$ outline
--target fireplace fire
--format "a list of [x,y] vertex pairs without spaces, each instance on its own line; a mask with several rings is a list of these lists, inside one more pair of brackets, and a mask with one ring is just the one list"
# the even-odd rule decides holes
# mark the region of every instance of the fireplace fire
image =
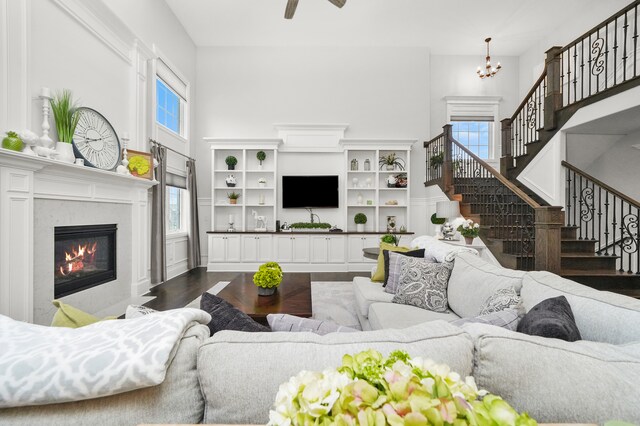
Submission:
[[54,280],[55,297],[57,298],[69,295],[116,279],[116,237],[117,225],[98,225],[59,227],[55,227]]

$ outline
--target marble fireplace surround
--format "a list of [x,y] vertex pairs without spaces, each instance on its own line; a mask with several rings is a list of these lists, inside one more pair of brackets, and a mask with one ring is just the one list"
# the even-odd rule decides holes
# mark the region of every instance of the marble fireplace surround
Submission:
[[33,157],[0,148],[0,313],[21,321],[46,323],[52,312],[48,309],[53,294],[53,276],[52,259],[47,259],[53,250],[53,227],[79,224],[118,223],[118,280],[68,296],[68,301],[79,303],[96,312],[121,299],[143,294],[149,287],[149,218],[148,191],[156,182],[143,179],[37,157]]

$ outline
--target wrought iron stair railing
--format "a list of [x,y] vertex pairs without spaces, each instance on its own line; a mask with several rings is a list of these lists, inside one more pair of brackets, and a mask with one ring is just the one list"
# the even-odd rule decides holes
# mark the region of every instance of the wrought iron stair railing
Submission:
[[566,205],[565,214],[567,225],[577,227],[577,235],[579,240],[596,241],[595,248],[596,254],[600,256],[617,256],[617,268],[618,272],[640,275],[640,243],[638,229],[640,214],[640,202],[633,199],[565,161],[562,161],[566,174]]

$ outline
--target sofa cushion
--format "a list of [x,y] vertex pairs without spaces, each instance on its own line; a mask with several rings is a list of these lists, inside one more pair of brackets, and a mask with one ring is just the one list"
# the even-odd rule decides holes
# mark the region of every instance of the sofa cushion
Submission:
[[544,300],[535,306],[523,317],[518,326],[517,331],[522,333],[549,338],[555,338],[571,342],[581,340],[581,336],[576,324],[575,319],[570,306],[565,296],[560,296]]
[[460,318],[451,311],[441,313],[427,310],[412,306],[389,303],[372,303],[369,308],[369,316],[368,318],[370,327],[374,330],[383,329],[392,329],[390,328],[400,329],[409,327],[426,322],[438,320],[443,320],[448,322]]
[[265,424],[269,421],[268,414],[273,405],[279,386],[302,370],[321,371],[326,368],[340,366],[343,354],[353,354],[364,350],[375,349],[387,356],[393,350],[401,349],[416,357],[430,358],[439,363],[446,363],[463,377],[471,374],[473,353],[473,341],[463,330],[441,321],[437,321],[401,330],[382,330],[348,334],[336,333],[320,336],[310,333],[249,333],[226,331],[218,333],[203,344],[199,351],[198,362],[200,382],[206,403],[204,423],[243,424]]
[[459,317],[473,317],[478,316],[485,301],[499,289],[507,289],[513,287],[518,295],[522,286],[522,278],[526,272],[507,269],[493,265],[472,254],[466,253],[461,253],[456,256],[453,269],[449,280],[448,293],[448,300],[449,306]]
[[356,303],[359,314],[365,318],[368,317],[369,306],[373,303],[378,302],[391,302],[394,296],[393,294],[386,293],[381,283],[372,281],[368,278],[364,277],[355,277],[353,280],[354,292]]
[[516,331],[520,320],[520,309],[516,308],[508,308],[503,310],[473,317],[467,318],[461,318],[450,322],[452,325],[459,326],[469,323],[476,323],[485,324],[507,329],[507,330]]
[[379,248],[379,253],[377,261],[377,267],[374,273],[371,278],[372,281],[379,282],[383,282],[385,279],[384,250],[395,252],[407,252],[411,250],[411,248],[402,246],[396,246],[392,244],[381,242]]
[[423,259],[405,257],[400,260],[401,264],[401,274],[399,280],[399,285],[392,302],[397,303],[414,306],[436,312],[445,312],[448,310],[447,301],[447,287],[452,265],[449,263],[436,263]]
[[640,327],[629,326],[632,324],[640,324],[640,300],[617,294],[596,290],[548,272],[529,272],[524,277],[521,295],[524,307],[528,311],[542,300],[562,295],[566,297],[572,309],[579,330],[583,339],[593,341],[616,344],[640,341]]
[[638,392],[637,385],[640,381],[640,344],[620,347],[608,344],[584,341],[572,342],[526,335],[480,324],[467,324],[461,327],[475,337],[474,376],[479,387],[501,396],[517,410],[527,412],[540,423],[603,423],[608,420],[616,419],[634,423],[640,423],[640,405],[637,401]]
[[106,397],[76,402],[4,409],[0,409],[0,425],[25,426],[39,425],[58,426],[111,425],[131,425],[151,423],[164,424],[177,423],[192,424],[201,422],[204,411],[204,402],[197,376],[196,365],[198,349],[209,335],[209,329],[203,325],[195,325],[187,331],[177,347],[175,355],[168,368],[164,381],[159,385]]

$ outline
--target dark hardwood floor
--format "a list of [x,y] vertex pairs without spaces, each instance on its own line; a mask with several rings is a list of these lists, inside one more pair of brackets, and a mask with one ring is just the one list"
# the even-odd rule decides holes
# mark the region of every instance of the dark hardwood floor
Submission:
[[[155,296],[156,298],[144,304],[146,306],[158,310],[166,310],[180,308],[185,306],[216,284],[221,281],[232,281],[240,272],[206,272],[206,268],[196,268],[169,280],[152,288],[145,296]],[[367,272],[311,272],[311,281],[350,281],[356,276],[367,276]]]

